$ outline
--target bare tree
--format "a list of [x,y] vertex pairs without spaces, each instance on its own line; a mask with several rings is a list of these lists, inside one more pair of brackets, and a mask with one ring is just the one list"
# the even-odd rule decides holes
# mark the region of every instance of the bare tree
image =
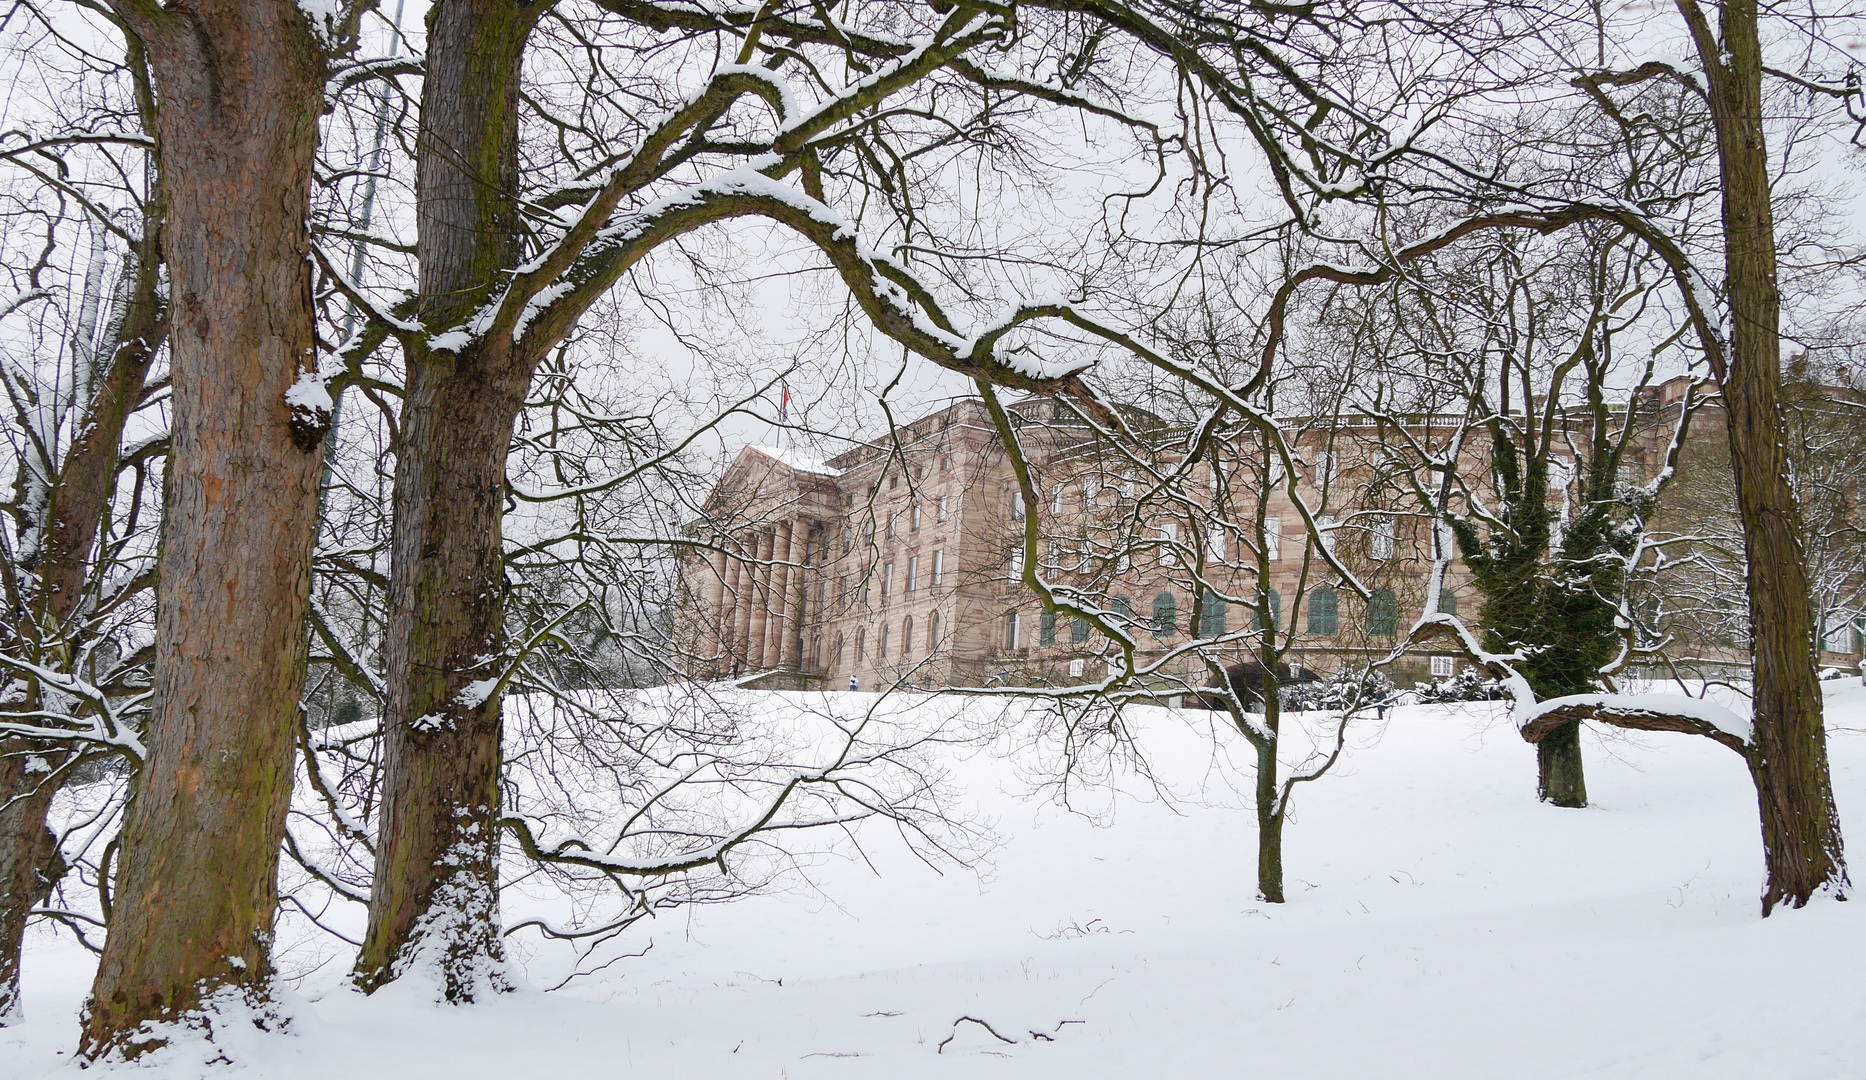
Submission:
[[[69,866],[47,815],[63,782],[99,757],[140,757],[138,695],[146,688],[156,473],[165,445],[160,421],[144,410],[157,403],[162,380],[152,380],[166,314],[160,291],[160,211],[147,184],[147,81],[138,50],[107,39],[95,50],[30,7],[19,7],[8,21],[7,60],[15,75],[48,86],[84,84],[83,92],[42,100],[26,124],[0,137],[0,159],[10,173],[4,193],[8,241],[0,262],[11,276],[1,380],[13,481],[0,577],[6,603],[0,625],[0,665],[5,668],[6,702],[0,721],[0,1025],[20,1016],[18,974],[25,923]],[[136,446],[125,447],[126,432],[137,433]]]
[[[1290,155],[1277,131],[1367,131],[1370,112],[1330,120],[1336,98],[1287,70],[1294,61],[1319,71],[1359,12],[1216,11],[1186,4],[923,8],[879,2],[831,19],[804,5],[714,13],[655,3],[530,4],[442,3],[430,21],[415,153],[417,244],[407,293],[377,301],[325,256],[325,275],[372,318],[344,355],[354,366],[391,337],[407,365],[407,390],[399,428],[389,620],[384,793],[370,931],[357,967],[372,986],[423,962],[436,966],[448,998],[462,1001],[499,982],[495,909],[501,732],[498,692],[512,669],[501,564],[504,475],[515,422],[538,367],[587,310],[665,246],[732,221],[769,222],[797,235],[875,329],[930,362],[989,384],[1079,397],[1090,412],[1109,413],[1075,378],[1098,348],[1146,352],[1098,314],[1092,258],[1038,246],[1027,252],[976,242],[940,196],[952,154],[1004,163],[1012,175],[1044,175],[1019,138],[1020,124],[1058,115],[1086,120],[1135,146],[1141,168],[1115,185],[1129,200],[1159,189],[1169,158],[1186,162],[1201,188],[1212,167],[1195,140],[1213,134],[1207,104],[1282,163]],[[1173,133],[1136,109],[1165,80],[1181,80],[1202,102],[1183,106]],[[1327,183],[1356,152],[1316,144],[1283,186]],[[1038,359],[1027,340],[1040,324],[1063,333],[1051,359]],[[550,86],[526,72],[532,55],[567,70],[575,76]],[[1259,67],[1281,82],[1261,95],[1250,82]],[[1043,296],[1016,291],[1041,266]],[[650,103],[609,112],[610,97]]]

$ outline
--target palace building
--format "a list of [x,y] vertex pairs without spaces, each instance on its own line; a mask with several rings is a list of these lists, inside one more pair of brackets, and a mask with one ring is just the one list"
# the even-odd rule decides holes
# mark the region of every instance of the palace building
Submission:
[[[697,676],[736,679],[771,687],[871,690],[890,685],[1072,685],[1106,678],[1120,647],[1085,620],[1050,615],[1023,579],[1027,518],[1036,511],[1038,572],[1045,582],[1074,589],[1132,630],[1138,665],[1165,686],[1205,685],[1206,662],[1186,647],[1195,640],[1227,639],[1206,650],[1228,663],[1254,649],[1266,607],[1292,662],[1319,671],[1384,657],[1423,611],[1436,549],[1453,549],[1407,497],[1373,422],[1291,427],[1283,435],[1294,454],[1294,484],[1337,566],[1325,559],[1289,493],[1290,473],[1258,440],[1233,441],[1210,463],[1183,464],[1186,433],[1135,409],[1125,419],[1150,447],[1144,459],[1116,453],[1094,430],[1048,399],[1032,398],[1007,407],[1039,505],[1029,507],[983,400],[962,399],[824,462],[781,448],[747,447],[732,461],[690,533],[703,553],[688,560],[679,633]],[[1634,441],[1620,479],[1632,484],[1661,464],[1682,379],[1650,390],[1654,436]],[[1464,668],[1462,654],[1440,640],[1395,661],[1390,672],[1401,685]],[[1474,616],[1480,601],[1460,560],[1452,558],[1440,591],[1440,610]],[[1429,416],[1407,421],[1410,442],[1427,446],[1457,425]],[[1344,586],[1342,568],[1366,585],[1368,599]],[[1489,467],[1466,450],[1469,468]]]

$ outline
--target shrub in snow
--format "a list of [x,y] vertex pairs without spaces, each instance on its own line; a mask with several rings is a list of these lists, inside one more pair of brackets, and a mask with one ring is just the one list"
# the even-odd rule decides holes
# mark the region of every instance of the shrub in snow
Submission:
[[1485,678],[1481,670],[1469,668],[1459,674],[1425,683],[1416,683],[1412,696],[1419,704],[1455,702],[1505,700],[1509,696],[1497,680]]
[[1390,678],[1380,672],[1354,669],[1345,669],[1329,675],[1319,681],[1285,689],[1283,695],[1287,707],[1302,710],[1343,711],[1394,699],[1396,688]]

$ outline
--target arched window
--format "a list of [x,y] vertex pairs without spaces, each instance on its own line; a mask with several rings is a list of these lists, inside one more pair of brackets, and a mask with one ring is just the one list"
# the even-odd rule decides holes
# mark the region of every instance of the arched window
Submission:
[[1458,596],[1451,589],[1441,586],[1439,609],[1440,613],[1456,616],[1458,612]]
[[904,659],[910,657],[913,645],[913,619],[910,615],[903,620],[903,632],[900,650],[900,656]]
[[1371,635],[1378,637],[1391,637],[1397,635],[1399,619],[1399,602],[1392,588],[1384,586],[1374,592],[1368,607],[1368,630]]
[[1309,601],[1308,616],[1308,634],[1316,636],[1334,636],[1338,631],[1338,598],[1334,589],[1324,586],[1312,591]]
[[1082,644],[1087,642],[1090,634],[1090,624],[1085,618],[1076,617],[1071,620],[1070,629],[1070,644]]
[[880,628],[878,637],[877,662],[885,662],[888,654],[889,636],[889,624],[883,623]]
[[1134,613],[1132,603],[1129,598],[1122,596],[1114,599],[1111,605],[1114,620],[1124,626],[1131,625],[1134,620]]
[[845,656],[845,644],[843,635],[839,633],[834,636],[834,666],[830,670],[834,671],[839,670],[844,666]]
[[1198,637],[1213,638],[1221,636],[1227,632],[1227,602],[1212,590],[1207,589],[1202,592],[1198,617],[1199,623]]
[[[1280,593],[1272,587],[1267,592],[1270,619],[1273,626],[1280,626]],[[1253,624],[1257,630],[1262,631],[1264,627],[1261,608],[1254,612]]]
[[1170,591],[1161,591],[1154,599],[1152,609],[1152,625],[1153,635],[1157,638],[1171,637],[1176,633],[1177,611],[1176,599]]
[[865,645],[866,629],[863,627],[858,629],[855,640],[855,662],[860,663],[865,660]]
[[927,651],[930,656],[939,648],[939,643],[941,624],[940,612],[936,611],[931,615],[930,630],[927,642]]

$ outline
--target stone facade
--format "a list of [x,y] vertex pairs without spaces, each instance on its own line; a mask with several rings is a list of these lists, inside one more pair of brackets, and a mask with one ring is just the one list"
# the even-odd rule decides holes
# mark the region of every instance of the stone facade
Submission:
[[[700,676],[751,679],[766,686],[877,689],[890,685],[1070,685],[1104,679],[1120,650],[1106,635],[1070,617],[1051,618],[1021,576],[1026,513],[1016,475],[982,401],[963,400],[901,426],[894,434],[821,462],[787,451],[748,446],[729,466],[693,535],[711,549],[689,561],[680,631]],[[1261,626],[1266,603],[1294,663],[1320,671],[1384,656],[1424,609],[1435,544],[1429,521],[1412,512],[1382,446],[1393,435],[1369,423],[1291,428],[1283,434],[1295,451],[1295,483],[1338,561],[1372,591],[1367,601],[1342,586],[1289,499],[1285,469],[1259,446],[1227,447],[1220,468],[1182,465],[1184,435],[1135,410],[1133,426],[1155,445],[1144,463],[1116,455],[1046,399],[1032,399],[1009,407],[1038,500],[1040,575],[1055,585],[1072,586],[1133,627],[1137,662],[1164,691],[1206,684],[1206,665],[1188,643]],[[1622,480],[1638,484],[1660,466],[1682,381],[1654,387],[1652,436],[1635,442]],[[1390,668],[1400,685],[1465,668],[1463,656],[1444,644],[1417,649]],[[1452,559],[1440,592],[1441,609],[1472,616],[1481,602],[1460,560]],[[1229,663],[1254,648],[1252,635],[1203,650]],[[1408,436],[1427,443],[1456,424],[1422,417]],[[1462,468],[1482,470],[1489,463],[1467,451]],[[1697,429],[1721,429],[1715,417],[1703,417]]]

